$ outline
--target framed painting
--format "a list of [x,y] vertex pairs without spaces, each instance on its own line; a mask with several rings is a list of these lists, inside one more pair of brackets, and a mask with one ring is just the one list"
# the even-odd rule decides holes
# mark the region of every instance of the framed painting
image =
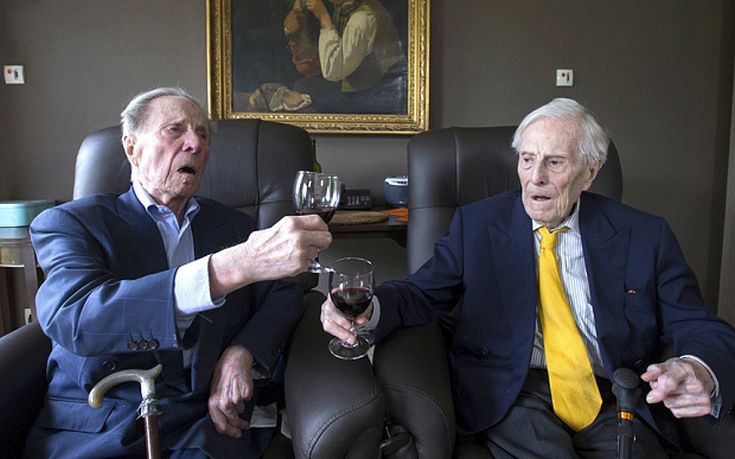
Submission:
[[413,134],[428,129],[429,102],[429,0],[207,0],[208,72],[209,115],[214,119],[256,118],[298,125],[313,133],[378,134]]

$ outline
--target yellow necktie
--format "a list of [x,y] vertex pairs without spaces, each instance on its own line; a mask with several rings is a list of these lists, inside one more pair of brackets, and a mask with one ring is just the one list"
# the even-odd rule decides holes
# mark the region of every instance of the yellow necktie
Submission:
[[601,398],[586,348],[576,324],[563,288],[554,250],[558,233],[569,228],[563,228],[551,234],[545,226],[538,229],[542,237],[539,259],[539,312],[554,412],[563,422],[576,431],[583,429],[593,422],[598,415],[601,405]]

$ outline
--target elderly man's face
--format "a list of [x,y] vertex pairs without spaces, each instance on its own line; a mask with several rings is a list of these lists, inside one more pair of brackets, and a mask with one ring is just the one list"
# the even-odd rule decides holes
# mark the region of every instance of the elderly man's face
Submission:
[[571,120],[559,120],[548,118],[541,118],[529,125],[521,136],[517,169],[522,188],[522,199],[525,210],[532,219],[550,227],[554,227],[561,223],[571,212],[573,206],[582,192],[589,188],[600,168],[600,164],[586,165],[577,152],[578,139],[577,124]]
[[206,116],[196,104],[187,99],[174,96],[164,96],[153,100],[149,105],[146,119],[136,132],[124,139],[126,153],[130,161],[137,169],[137,178],[149,194],[160,204],[166,205],[176,212],[180,211],[197,190],[209,155],[209,128]]

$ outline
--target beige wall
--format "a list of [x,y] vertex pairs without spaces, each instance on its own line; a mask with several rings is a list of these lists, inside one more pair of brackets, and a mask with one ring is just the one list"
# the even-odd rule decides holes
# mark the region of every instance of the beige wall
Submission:
[[[624,174],[625,202],[668,218],[711,303],[717,298],[727,164],[733,51],[733,8],[728,0],[628,0],[585,2],[577,0],[432,0],[431,5],[431,127],[515,124],[528,111],[556,96],[572,96],[593,109],[608,126],[620,152]],[[27,86],[0,86],[0,165],[3,169],[0,199],[71,198],[74,156],[84,134],[115,123],[123,102],[137,91],[159,85],[181,84],[202,100],[206,95],[205,0],[35,0],[3,0],[0,4],[0,61],[26,65]],[[370,188],[380,202],[383,177],[405,172],[406,137],[372,136],[318,136],[318,157],[325,169],[342,175],[351,188]],[[329,258],[362,250],[378,260],[382,279],[405,274],[404,251],[390,241],[337,241],[324,257]],[[554,68],[574,68],[576,85],[571,89],[554,87]]]

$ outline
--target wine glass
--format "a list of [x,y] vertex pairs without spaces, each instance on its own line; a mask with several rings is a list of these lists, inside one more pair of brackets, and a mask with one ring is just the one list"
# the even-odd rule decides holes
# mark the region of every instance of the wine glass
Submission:
[[[315,172],[302,170],[297,173],[294,183],[293,192],[294,203],[297,215],[318,214],[327,224],[336,212],[340,200],[341,188],[341,181],[338,176]],[[329,268],[323,267],[317,260],[312,260],[307,271],[315,273],[329,272]]]
[[364,357],[371,345],[371,341],[366,333],[359,333],[355,325],[355,318],[366,310],[372,301],[374,282],[374,271],[372,263],[366,259],[355,257],[347,257],[336,260],[332,266],[333,271],[329,274],[329,293],[332,302],[341,313],[350,318],[352,322],[350,330],[356,338],[355,345],[345,342],[336,337],[331,340],[328,346],[329,350],[335,357],[346,360],[354,360]]

